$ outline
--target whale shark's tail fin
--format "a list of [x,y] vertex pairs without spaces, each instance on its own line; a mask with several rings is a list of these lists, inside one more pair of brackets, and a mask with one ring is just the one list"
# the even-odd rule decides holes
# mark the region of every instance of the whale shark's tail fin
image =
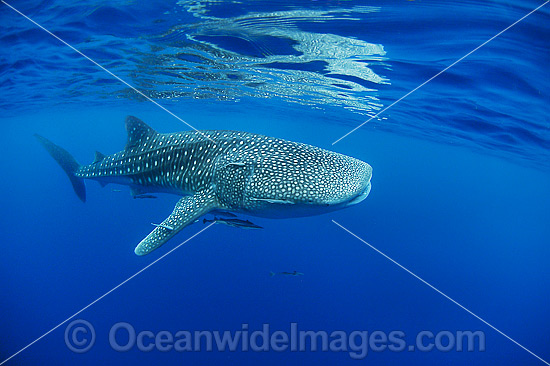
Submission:
[[55,159],[65,172],[69,178],[75,192],[82,202],[86,202],[86,192],[84,180],[75,174],[80,166],[78,162],[71,156],[71,154],[64,149],[56,145],[49,140],[37,134],[34,135],[54,159]]

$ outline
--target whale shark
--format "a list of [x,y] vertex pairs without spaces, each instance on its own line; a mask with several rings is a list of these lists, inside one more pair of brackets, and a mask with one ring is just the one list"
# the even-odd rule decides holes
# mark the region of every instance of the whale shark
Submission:
[[226,130],[211,130],[159,133],[136,117],[128,116],[125,123],[128,135],[125,149],[109,156],[96,152],[94,161],[88,165],[80,165],[69,152],[40,135],[34,135],[66,173],[77,196],[85,203],[86,199],[85,179],[94,180],[104,186],[110,182],[129,186],[134,195],[159,192],[171,193],[181,196],[171,214],[151,231],[134,249],[135,255],[145,255],[160,247],[185,227],[211,211],[223,211],[270,218],[288,218],[315,215],[338,210],[363,201],[371,190],[372,167],[367,163],[357,159],[310,145],[252,133]]

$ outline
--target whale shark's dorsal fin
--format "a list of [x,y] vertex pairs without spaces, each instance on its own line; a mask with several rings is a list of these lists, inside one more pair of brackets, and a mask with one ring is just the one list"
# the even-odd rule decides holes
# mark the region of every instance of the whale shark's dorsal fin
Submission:
[[105,155],[98,151],[95,152],[95,157],[93,163],[97,163],[103,161],[105,157]]
[[127,143],[125,149],[127,150],[137,145],[147,138],[156,134],[157,132],[149,126],[144,122],[137,118],[133,116],[128,116],[126,119],[126,127],[128,135]]

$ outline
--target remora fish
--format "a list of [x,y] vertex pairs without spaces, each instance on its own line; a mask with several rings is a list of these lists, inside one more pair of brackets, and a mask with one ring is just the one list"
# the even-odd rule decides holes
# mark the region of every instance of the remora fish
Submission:
[[372,169],[370,165],[357,159],[309,145],[251,133],[233,131],[213,130],[166,133],[158,133],[139,119],[129,116],[126,120],[128,139],[124,150],[109,156],[97,153],[93,163],[81,166],[67,151],[41,136],[36,137],[67,174],[77,195],[84,202],[86,198],[84,179],[98,180],[101,184],[114,183],[127,185],[139,192],[167,192],[183,196],[176,205],[172,213],[136,246],[135,253],[144,256],[164,244],[182,229],[210,211],[215,210],[238,212],[254,216],[277,218],[299,217],[325,213],[359,203],[370,193]]
[[132,198],[137,199],[155,199],[158,197],[153,195],[147,194],[137,194],[132,196],[134,197]]
[[237,219],[233,218],[218,218],[214,217],[214,219],[210,220],[205,218],[204,220],[203,218],[203,223],[219,223],[234,227],[246,229],[260,229],[264,228],[253,223],[248,220]]
[[304,273],[298,272],[297,271],[289,272],[284,271],[282,272],[270,272],[270,276],[272,277],[276,275],[286,275],[295,276],[304,275]]
[[174,228],[170,226],[160,223],[162,224],[159,224],[152,223],[150,224],[157,227],[161,227],[169,230],[174,230]]

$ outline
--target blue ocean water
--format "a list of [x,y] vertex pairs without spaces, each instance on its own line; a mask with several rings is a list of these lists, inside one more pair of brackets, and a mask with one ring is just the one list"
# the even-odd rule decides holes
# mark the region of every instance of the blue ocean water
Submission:
[[[215,224],[9,360],[6,364],[198,364],[331,365],[335,364],[480,365],[537,365],[545,363],[335,224],[334,220],[547,362],[550,358],[549,306],[550,284],[550,96],[550,5],[546,5],[380,115],[376,114],[543,3],[535,1],[183,1],[47,1],[7,2],[139,90],[140,95],[5,5],[0,3],[0,97],[3,153],[0,159],[3,249],[0,261],[0,363],[207,226],[200,222],[188,227],[163,247],[144,257],[134,256],[133,247],[170,213],[178,197],[160,194],[158,199],[132,199],[126,188],[87,182],[88,200],[82,205],[64,174],[32,136],[37,132],[64,147],[81,163],[91,163],[95,150],[110,154],[122,149],[126,140],[124,118],[131,113],[161,132],[188,130],[186,125],[143,97],[148,96],[196,128],[243,130],[315,145],[364,160],[373,166],[372,193],[363,203],[331,214],[288,220],[250,219],[264,230],[242,230]],[[212,351],[142,350],[115,351],[109,341],[109,332],[120,322],[130,323],[136,332],[225,331],[261,330],[264,324],[289,334],[293,322],[302,330],[325,331],[403,332],[408,346],[420,332],[482,331],[485,350],[379,350],[371,348],[361,362],[352,358],[349,351],[251,351]],[[95,329],[95,344],[85,353],[72,352],[66,344],[67,325],[74,319],[87,320]],[[371,121],[333,146],[333,142],[375,115]],[[294,277],[269,273],[295,270],[305,274]],[[79,333],[77,341],[90,339],[90,333]]]

